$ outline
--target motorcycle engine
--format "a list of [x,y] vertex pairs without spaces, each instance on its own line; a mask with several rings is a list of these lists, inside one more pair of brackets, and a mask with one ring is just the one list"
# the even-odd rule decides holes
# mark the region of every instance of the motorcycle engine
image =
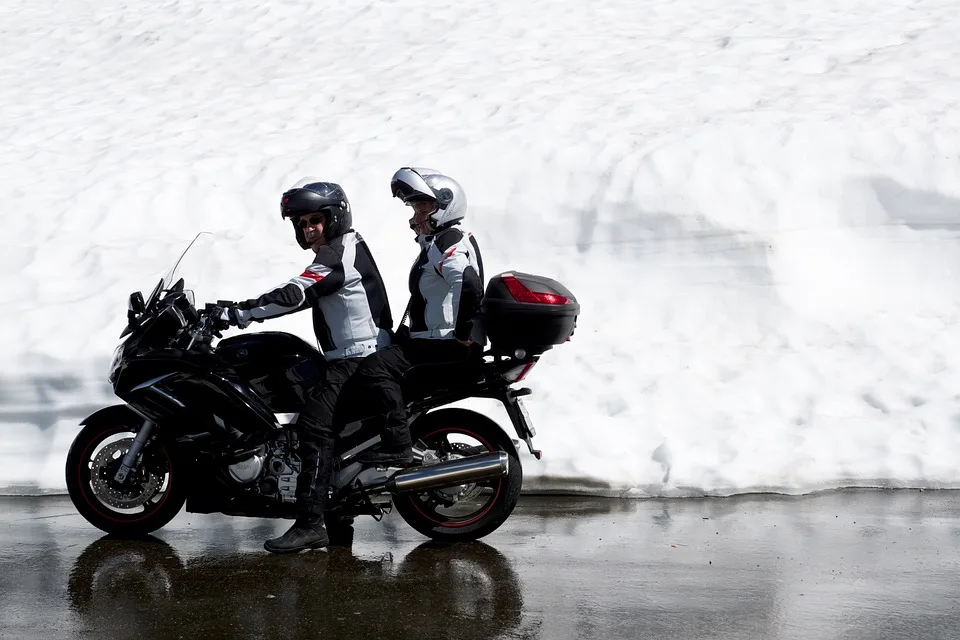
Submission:
[[230,476],[236,483],[247,484],[258,482],[259,494],[285,503],[292,503],[296,501],[296,481],[300,471],[300,462],[298,456],[290,454],[289,447],[276,442],[269,450],[265,447],[248,458],[226,467]]
[[273,496],[283,502],[296,502],[296,483],[300,470],[300,460],[294,456],[288,456],[281,447],[277,447],[272,452],[267,464],[267,471],[260,483],[261,494],[268,496]]
[[256,480],[259,476],[263,468],[264,456],[259,454],[255,454],[247,459],[237,463],[228,466],[228,471],[232,479],[237,482],[243,484],[247,484]]

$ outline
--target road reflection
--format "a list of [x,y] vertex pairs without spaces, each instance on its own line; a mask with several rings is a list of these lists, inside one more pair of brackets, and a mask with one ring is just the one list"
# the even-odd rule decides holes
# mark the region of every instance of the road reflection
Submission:
[[493,547],[479,542],[444,545],[428,542],[418,546],[401,558],[364,558],[343,547],[292,556],[236,553],[183,560],[174,548],[158,538],[116,539],[106,536],[90,544],[75,561],[68,581],[69,601],[82,630],[94,636],[117,638],[249,637],[456,638],[534,637],[538,634],[520,630],[523,603],[521,582],[507,559]]

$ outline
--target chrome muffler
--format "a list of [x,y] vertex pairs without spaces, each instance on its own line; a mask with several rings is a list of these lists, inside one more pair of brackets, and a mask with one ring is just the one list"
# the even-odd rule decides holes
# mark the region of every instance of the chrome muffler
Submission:
[[454,486],[498,478],[507,475],[509,468],[509,455],[505,452],[499,452],[471,456],[436,464],[399,471],[388,479],[383,488],[392,493],[402,493]]

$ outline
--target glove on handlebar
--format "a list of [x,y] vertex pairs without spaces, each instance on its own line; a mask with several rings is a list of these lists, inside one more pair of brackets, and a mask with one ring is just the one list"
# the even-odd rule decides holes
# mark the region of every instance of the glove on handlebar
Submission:
[[241,314],[236,303],[227,301],[219,301],[215,304],[207,304],[208,316],[224,328],[231,326],[236,326],[242,329],[246,328],[251,323],[251,319],[244,319]]
[[236,303],[230,303],[224,306],[221,314],[220,319],[227,322],[229,324],[244,329],[251,323],[251,319],[243,319]]

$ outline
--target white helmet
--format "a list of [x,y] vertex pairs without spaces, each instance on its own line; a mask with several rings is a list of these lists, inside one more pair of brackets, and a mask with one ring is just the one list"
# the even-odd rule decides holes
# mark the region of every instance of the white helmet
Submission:
[[391,190],[394,197],[399,197],[406,205],[423,200],[435,203],[435,211],[430,216],[435,231],[457,223],[466,216],[467,202],[465,192],[457,181],[432,169],[424,168],[405,167],[398,170],[393,176],[391,182]]

